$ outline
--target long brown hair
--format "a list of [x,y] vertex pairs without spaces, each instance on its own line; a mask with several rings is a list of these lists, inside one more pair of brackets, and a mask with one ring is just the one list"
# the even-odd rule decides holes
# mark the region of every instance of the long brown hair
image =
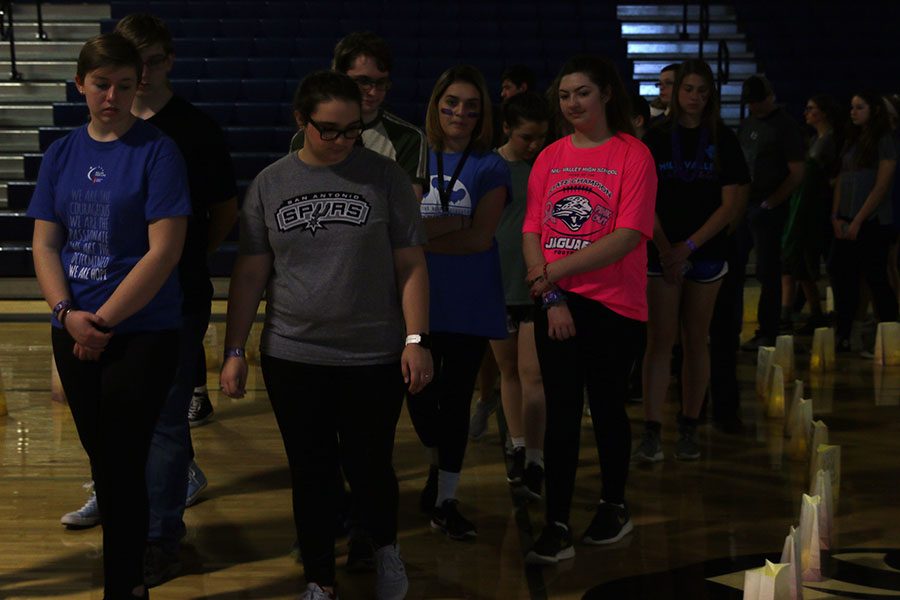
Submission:
[[635,136],[635,132],[631,117],[630,100],[614,64],[608,59],[590,55],[578,55],[568,59],[561,69],[548,92],[548,99],[554,108],[554,112],[557,118],[557,123],[561,131],[571,131],[571,127],[564,118],[559,108],[559,88],[562,77],[576,73],[581,73],[588,77],[602,92],[608,90],[610,95],[605,108],[607,124],[612,133],[626,133]]
[[699,59],[689,59],[681,64],[677,70],[670,105],[670,112],[668,118],[673,128],[677,126],[680,117],[683,111],[679,99],[679,91],[685,80],[689,75],[697,75],[701,77],[709,90],[709,94],[701,116],[701,126],[709,131],[709,139],[715,150],[714,160],[717,170],[719,166],[718,128],[721,121],[719,100],[714,78],[710,67],[706,62]]
[[467,65],[459,65],[446,70],[438,79],[433,89],[428,104],[426,116],[426,135],[430,146],[436,151],[442,151],[444,147],[445,134],[440,124],[440,112],[437,104],[451,84],[459,82],[471,84],[478,90],[480,98],[479,118],[473,130],[471,138],[472,150],[480,153],[490,151],[493,134],[492,110],[487,85],[483,76],[477,68]]
[[850,123],[847,129],[847,134],[842,153],[843,157],[855,146],[853,165],[855,169],[877,167],[878,159],[878,145],[882,137],[890,133],[890,125],[887,113],[882,98],[876,91],[860,91],[851,96],[861,98],[869,107],[870,113],[868,121],[861,126]]

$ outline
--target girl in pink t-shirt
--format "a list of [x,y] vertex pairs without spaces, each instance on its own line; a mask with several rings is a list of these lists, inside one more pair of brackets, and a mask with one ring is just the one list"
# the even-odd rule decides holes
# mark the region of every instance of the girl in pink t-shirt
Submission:
[[575,555],[568,523],[576,473],[584,387],[587,391],[602,471],[603,490],[597,511],[582,540],[588,544],[606,544],[618,541],[633,529],[624,498],[631,448],[630,427],[625,408],[628,380],[647,317],[646,288],[646,241],[652,236],[657,183],[654,162],[647,148],[633,136],[628,97],[614,66],[608,60],[582,55],[566,62],[555,83],[561,116],[574,132],[546,148],[536,160],[529,181],[526,217],[523,226],[523,247],[532,295],[543,300],[535,322],[536,341],[546,395],[547,423],[545,446],[547,525],[525,560],[532,564],[552,564]]

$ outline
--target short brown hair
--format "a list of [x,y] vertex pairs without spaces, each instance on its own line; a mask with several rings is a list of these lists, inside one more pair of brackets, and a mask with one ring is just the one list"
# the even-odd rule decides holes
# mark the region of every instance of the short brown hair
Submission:
[[459,82],[471,84],[478,90],[480,97],[480,107],[478,120],[472,134],[472,148],[477,152],[485,152],[491,149],[493,134],[492,109],[489,99],[489,94],[484,77],[477,68],[469,65],[459,65],[449,69],[440,76],[435,85],[428,103],[426,117],[426,135],[430,146],[437,151],[443,151],[445,135],[440,123],[438,103],[451,84]]
[[332,67],[336,72],[345,73],[352,67],[355,60],[361,56],[371,57],[380,71],[390,72],[392,68],[392,55],[390,49],[385,41],[373,33],[367,31],[350,33],[339,41],[335,47]]
[[170,30],[164,21],[154,15],[143,13],[137,13],[126,16],[117,23],[115,31],[130,40],[139,51],[155,44],[160,44],[167,55],[174,53],[173,40]]
[[143,61],[137,49],[132,42],[119,33],[105,33],[93,37],[84,44],[78,57],[76,73],[79,79],[83,81],[87,74],[96,69],[113,66],[118,67],[134,67],[137,81],[141,79],[143,67]]

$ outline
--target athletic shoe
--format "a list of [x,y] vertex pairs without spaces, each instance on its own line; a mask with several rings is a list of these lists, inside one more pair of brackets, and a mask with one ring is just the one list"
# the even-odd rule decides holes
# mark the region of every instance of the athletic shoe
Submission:
[[144,584],[148,587],[155,587],[174,578],[182,570],[182,564],[176,553],[168,551],[157,543],[147,543],[143,563]]
[[524,470],[522,480],[522,484],[517,490],[521,496],[529,500],[539,501],[541,498],[543,478],[544,478],[544,469],[539,465],[535,463],[529,463]]
[[649,429],[645,429],[642,435],[641,440],[637,448],[633,453],[633,457],[638,460],[643,462],[652,463],[658,462],[664,460],[664,454],[662,450],[660,437],[658,433]]
[[346,566],[347,571],[358,572],[371,571],[375,566],[374,558],[375,552],[372,540],[368,534],[362,533],[361,534],[351,535],[348,541],[348,552]]
[[739,435],[745,433],[745,427],[741,419],[737,415],[719,416],[713,416],[713,424],[716,429],[723,433],[731,435]]
[[474,524],[463,517],[458,510],[458,500],[454,499],[448,499],[443,501],[440,507],[435,507],[432,512],[431,527],[444,533],[451,539],[456,540],[462,540],[477,537],[477,530]]
[[188,411],[188,421],[191,428],[200,426],[206,424],[211,420],[214,410],[207,392],[203,391],[202,393],[194,393],[191,400]]
[[603,545],[617,542],[634,529],[627,507],[621,507],[611,503],[601,502],[597,507],[596,513],[583,538],[584,543],[592,545]]
[[316,583],[309,583],[304,593],[300,596],[300,600],[337,600],[337,596],[336,593],[329,593],[325,591]]
[[476,402],[474,412],[470,418],[469,427],[469,436],[473,441],[477,441],[481,439],[486,435],[488,428],[488,419],[497,409],[499,403],[495,393],[486,401],[482,399]]
[[93,489],[93,482],[84,485],[85,489],[91,490],[89,497],[85,504],[79,509],[75,511],[67,513],[61,517],[60,523],[68,528],[78,529],[94,527],[100,523],[101,517],[97,502],[96,493]]
[[190,508],[197,502],[202,491],[208,487],[208,481],[204,474],[193,460],[188,468],[188,481],[187,494],[185,506]]
[[676,445],[675,455],[678,460],[689,461],[698,459],[701,455],[701,450],[694,438],[694,432],[682,431]]
[[742,344],[740,347],[742,351],[756,352],[760,346],[775,346],[775,339],[769,336],[762,335],[757,331],[752,338]]
[[556,564],[560,561],[574,558],[575,552],[570,531],[565,527],[556,523],[545,525],[545,527],[525,558],[525,563],[532,565],[549,565]]
[[436,504],[438,489],[438,480],[439,470],[437,466],[431,464],[426,483],[420,495],[420,510],[425,513],[430,514],[434,509]]
[[509,467],[507,470],[507,482],[514,485],[521,483],[525,466],[525,447],[514,449],[513,456]]
[[400,555],[398,545],[394,543],[380,548],[374,551],[374,558],[376,570],[375,596],[377,600],[401,600],[406,597],[409,586],[408,579],[403,561]]

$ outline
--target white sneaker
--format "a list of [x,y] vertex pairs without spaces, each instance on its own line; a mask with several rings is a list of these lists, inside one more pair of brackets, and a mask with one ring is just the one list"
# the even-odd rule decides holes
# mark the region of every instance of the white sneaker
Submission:
[[208,485],[207,479],[202,471],[193,460],[188,468],[188,485],[185,506],[189,507],[195,504],[199,499],[200,494]]
[[374,555],[376,570],[376,585],[375,592],[377,600],[401,600],[405,598],[408,591],[409,585],[405,567],[399,552],[399,546],[395,543],[376,549]]
[[300,600],[337,600],[337,596],[325,592],[317,583],[309,583],[305,592],[301,595]]
[[60,521],[63,526],[74,528],[88,528],[93,527],[99,524],[101,520],[99,508],[97,502],[96,494],[93,490],[93,482],[84,485],[85,489],[91,490],[89,498],[81,508],[75,511],[67,513],[61,517]]

